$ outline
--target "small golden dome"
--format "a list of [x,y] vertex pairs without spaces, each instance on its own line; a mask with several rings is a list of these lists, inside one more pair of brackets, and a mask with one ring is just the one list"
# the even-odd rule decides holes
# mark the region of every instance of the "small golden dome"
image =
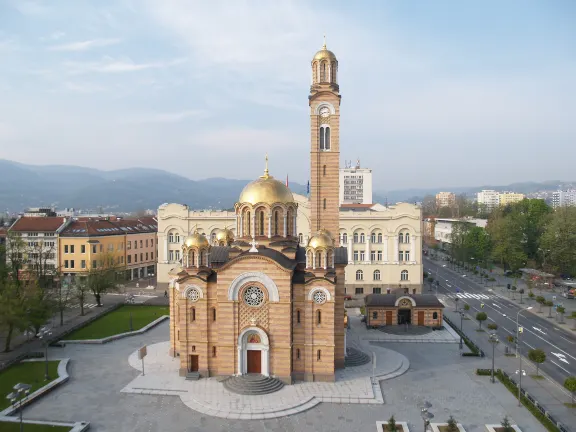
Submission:
[[322,229],[309,240],[308,247],[314,248],[330,248],[334,247],[334,242],[329,234],[326,230]]
[[334,53],[327,49],[325,39],[324,42],[322,49],[316,53],[313,59],[313,61],[320,60],[328,60],[332,62],[338,62]]
[[215,236],[216,241],[228,242],[233,240],[234,236],[231,230],[224,228],[225,229],[218,230]]
[[245,186],[240,195],[238,202],[241,203],[249,203],[253,205],[260,203],[274,204],[275,203],[293,203],[294,199],[292,193],[286,185],[270,176],[268,170],[268,158],[266,155],[266,167],[263,176]]
[[189,248],[192,247],[205,247],[209,245],[208,241],[205,236],[204,236],[200,234],[196,231],[191,235],[187,237],[184,241],[184,245]]

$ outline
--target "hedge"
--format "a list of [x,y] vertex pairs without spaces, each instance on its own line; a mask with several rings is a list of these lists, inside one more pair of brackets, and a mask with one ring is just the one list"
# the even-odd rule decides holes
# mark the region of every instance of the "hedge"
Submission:
[[459,328],[452,323],[448,317],[444,316],[444,320],[461,336],[463,340],[466,345],[472,352],[468,353],[466,352],[462,353],[462,356],[471,356],[478,357],[476,356],[484,357],[484,353],[467,337],[465,333],[461,332]]
[[476,369],[476,375],[483,376],[491,376],[492,369]]

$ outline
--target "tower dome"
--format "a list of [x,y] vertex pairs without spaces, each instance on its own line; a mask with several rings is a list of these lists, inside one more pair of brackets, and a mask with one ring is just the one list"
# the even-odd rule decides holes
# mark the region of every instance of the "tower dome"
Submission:
[[294,198],[288,187],[280,181],[269,175],[268,167],[267,165],[268,159],[266,156],[266,167],[263,176],[245,186],[240,195],[238,202],[241,203],[249,203],[253,205],[260,203],[272,204],[277,203],[284,203],[286,204],[294,202]]
[[215,235],[215,240],[218,245],[227,245],[234,240],[234,235],[232,231],[227,228],[225,228],[217,231]]
[[184,246],[188,248],[193,247],[202,248],[200,247],[205,247],[209,245],[208,241],[205,236],[201,235],[196,230],[192,235],[188,236],[184,241]]
[[312,61],[328,60],[331,62],[337,62],[337,59],[335,55],[332,51],[328,50],[325,41],[321,49],[314,56]]
[[323,229],[310,238],[308,245],[308,247],[315,249],[320,248],[333,248],[334,244],[333,240],[330,235],[326,230]]

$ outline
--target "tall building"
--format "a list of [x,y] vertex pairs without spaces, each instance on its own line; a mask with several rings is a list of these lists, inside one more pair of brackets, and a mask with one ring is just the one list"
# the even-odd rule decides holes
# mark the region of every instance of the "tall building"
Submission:
[[436,194],[436,203],[437,207],[441,208],[444,207],[452,207],[454,206],[456,201],[456,197],[454,193],[452,192],[440,192]]
[[483,190],[477,193],[477,200],[478,204],[484,205],[489,210],[493,209],[499,206],[500,204],[499,196],[499,192],[492,190]]
[[508,192],[504,192],[499,194],[499,205],[503,206],[521,201],[525,199],[525,195],[521,193]]
[[576,192],[575,188],[570,190],[560,190],[553,192],[552,199],[552,206],[555,208],[566,206],[576,206]]
[[345,168],[340,168],[339,183],[339,204],[372,204],[372,170],[367,168],[361,168],[359,159],[357,160],[356,165],[352,167],[350,162]]

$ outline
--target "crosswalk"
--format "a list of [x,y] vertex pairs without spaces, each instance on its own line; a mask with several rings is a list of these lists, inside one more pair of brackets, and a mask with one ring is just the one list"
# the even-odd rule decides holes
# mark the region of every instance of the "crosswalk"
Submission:
[[464,293],[456,293],[452,294],[448,294],[447,297],[452,298],[476,299],[477,300],[486,300],[491,298],[495,296],[492,296],[484,294]]
[[[84,308],[93,308],[97,306],[97,304],[87,303],[85,305],[84,303]],[[71,309],[80,308],[80,304],[75,304],[70,306]]]

